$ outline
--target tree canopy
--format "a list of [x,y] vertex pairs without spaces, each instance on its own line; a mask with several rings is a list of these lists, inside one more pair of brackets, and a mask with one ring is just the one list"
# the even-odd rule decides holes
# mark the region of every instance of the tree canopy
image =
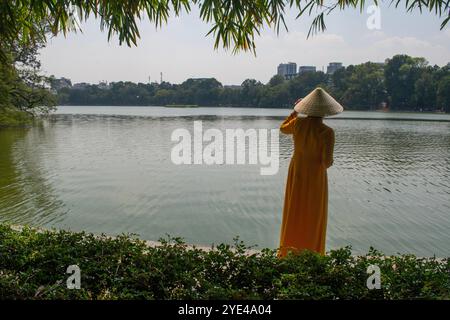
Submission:
[[[215,47],[232,48],[234,52],[241,50],[256,50],[255,38],[265,26],[279,31],[281,27],[288,29],[284,18],[289,10],[297,13],[297,20],[305,15],[314,16],[309,35],[326,29],[325,17],[335,11],[357,8],[362,12],[367,1],[363,0],[336,0],[330,1],[314,0],[161,0],[17,0],[15,1],[0,1],[0,41],[2,45],[19,40],[25,44],[37,40],[45,40],[47,34],[65,33],[81,29],[81,23],[91,16],[99,19],[101,29],[107,30],[108,40],[116,33],[120,42],[129,45],[136,44],[140,34],[138,27],[139,20],[146,18],[157,27],[161,27],[172,16],[178,16],[183,12],[190,13],[193,7],[198,6],[201,20],[212,25],[208,34],[215,37]],[[392,6],[411,12],[427,10],[442,19],[441,29],[445,27],[450,18],[450,0],[391,0]],[[378,5],[378,0],[371,1]]]
[[[19,115],[16,111],[20,111],[32,116],[49,112],[54,108],[56,101],[56,97],[48,89],[48,79],[40,74],[40,63],[37,57],[37,51],[41,48],[42,43],[36,43],[25,46],[19,45],[15,42],[11,46],[8,51],[4,61],[0,64],[0,114],[8,113],[15,116],[25,119],[23,115]],[[4,124],[0,121],[0,127]]]

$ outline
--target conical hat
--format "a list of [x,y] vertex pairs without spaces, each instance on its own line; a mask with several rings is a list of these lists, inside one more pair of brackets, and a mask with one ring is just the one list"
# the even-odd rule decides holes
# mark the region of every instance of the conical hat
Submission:
[[315,89],[299,102],[294,106],[294,110],[298,112],[309,116],[318,117],[323,117],[337,114],[343,112],[343,107],[330,95],[322,88],[319,87]]

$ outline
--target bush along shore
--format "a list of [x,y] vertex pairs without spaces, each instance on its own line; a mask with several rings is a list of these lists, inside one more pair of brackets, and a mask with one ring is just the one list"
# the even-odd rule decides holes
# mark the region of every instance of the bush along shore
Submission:
[[[221,244],[206,250],[186,245],[180,238],[167,237],[154,246],[128,235],[113,237],[63,231],[46,231],[25,227],[18,230],[6,224],[0,224],[0,299],[450,299],[450,258],[418,258],[412,255],[386,256],[372,248],[365,256],[353,256],[349,247],[328,252],[325,256],[306,251],[279,259],[276,255],[276,250],[266,249],[254,251],[236,238],[233,246]],[[80,281],[74,280],[78,274]]]
[[6,107],[4,108],[0,106],[0,128],[9,127],[28,127],[33,124],[34,118],[30,115],[25,112],[12,107]]

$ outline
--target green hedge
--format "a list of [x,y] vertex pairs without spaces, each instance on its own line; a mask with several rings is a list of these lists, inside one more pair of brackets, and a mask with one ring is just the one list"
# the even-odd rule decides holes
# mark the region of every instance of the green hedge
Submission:
[[[149,247],[143,241],[124,235],[115,238],[63,231],[39,231],[29,228],[17,232],[7,225],[0,225],[0,299],[7,299],[450,299],[450,259],[419,258],[409,255],[387,257],[372,248],[366,256],[352,256],[350,248],[334,250],[323,256],[307,251],[281,259],[276,258],[276,251],[267,249],[250,255],[245,251],[249,248],[236,238],[234,246],[222,244],[209,251],[187,247],[180,238],[161,239],[161,246]],[[381,289],[367,290],[367,266],[377,264],[381,271]],[[67,289],[66,282],[70,274],[66,274],[67,266],[76,264],[81,268],[81,289]]]

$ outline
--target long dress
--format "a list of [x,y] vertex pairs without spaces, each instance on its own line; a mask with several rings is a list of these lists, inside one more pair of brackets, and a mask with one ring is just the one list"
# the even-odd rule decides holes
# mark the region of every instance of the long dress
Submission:
[[285,134],[293,134],[294,152],[289,167],[286,188],[280,236],[280,246],[278,256],[283,258],[290,250],[295,251],[306,249],[324,254],[325,250],[328,202],[328,193],[327,170],[333,163],[333,153],[335,138],[333,129],[322,123],[322,118],[312,117],[298,118],[295,111],[285,119],[279,130]]

